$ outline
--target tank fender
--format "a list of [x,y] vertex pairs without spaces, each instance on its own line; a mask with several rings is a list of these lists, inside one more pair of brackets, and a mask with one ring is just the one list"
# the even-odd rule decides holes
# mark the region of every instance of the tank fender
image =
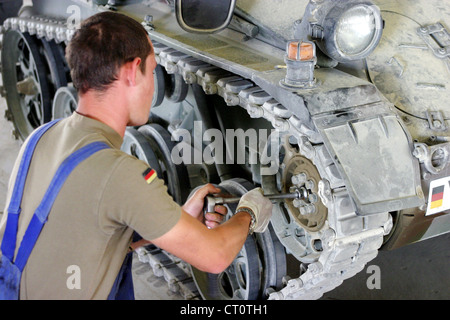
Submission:
[[413,155],[414,148],[412,139],[401,120],[394,112],[391,105],[385,101],[372,104],[350,108],[313,116],[313,122],[323,137],[325,146],[335,162],[339,172],[345,181],[356,211],[360,215],[367,215],[382,212],[388,212],[421,206],[425,202],[420,180],[420,169],[418,161]]

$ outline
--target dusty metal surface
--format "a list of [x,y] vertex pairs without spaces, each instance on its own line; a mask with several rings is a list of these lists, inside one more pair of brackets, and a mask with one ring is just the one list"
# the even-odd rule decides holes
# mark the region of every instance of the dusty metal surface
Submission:
[[[447,29],[448,11],[439,1],[376,1],[385,21],[383,36],[376,50],[365,60],[338,64],[323,56],[310,62],[317,64],[310,87],[291,88],[282,84],[287,75],[284,43],[294,35],[304,35],[311,22],[314,36],[321,36],[320,26],[314,23],[334,5],[327,1],[303,1],[238,1],[237,15],[248,20],[247,29],[238,31],[236,25],[217,34],[203,35],[187,33],[177,25],[172,8],[159,1],[130,1],[117,6],[97,6],[86,0],[68,1],[38,0],[32,9],[23,10],[22,15],[6,20],[4,29],[46,43],[55,42],[61,46],[69,41],[74,31],[67,18],[69,5],[77,5],[83,19],[99,11],[116,10],[142,22],[153,41],[161,75],[172,80],[159,82],[158,94],[161,98],[150,120],[158,122],[160,135],[168,137],[184,132],[195,137],[196,122],[204,123],[207,129],[272,129],[276,137],[263,142],[262,148],[246,146],[260,162],[235,166],[202,164],[197,168],[181,163],[179,168],[192,174],[202,172],[203,181],[210,182],[213,177],[229,183],[230,177],[245,176],[255,185],[262,185],[268,193],[288,192],[290,184],[305,188],[310,196],[308,201],[276,204],[272,220],[273,231],[286,254],[296,259],[297,271],[270,287],[255,285],[250,293],[240,294],[241,298],[254,296],[273,299],[316,299],[364,269],[365,265],[376,257],[380,247],[393,248],[444,232],[449,210],[430,211],[430,192],[439,180],[449,176],[449,108],[444,104],[448,97],[449,62]],[[139,253],[140,260],[150,263],[154,272],[165,278],[172,290],[187,298],[197,297],[189,269],[183,262],[156,248],[143,248]],[[265,255],[245,252],[239,257],[247,266],[260,263],[265,271],[277,268],[262,245]],[[140,139],[128,152],[145,161],[170,161],[168,157],[138,153],[136,147],[148,150],[148,141]],[[165,183],[178,194],[189,193],[187,185],[169,177]],[[249,268],[247,280],[264,277],[258,268]],[[263,164],[263,152],[274,149],[278,156]],[[171,151],[174,143],[162,139],[158,148]],[[31,93],[23,80],[18,87],[26,97]],[[312,11],[300,22],[305,8]],[[339,2],[340,10],[351,2]],[[284,17],[281,24],[277,18],[280,14]]]

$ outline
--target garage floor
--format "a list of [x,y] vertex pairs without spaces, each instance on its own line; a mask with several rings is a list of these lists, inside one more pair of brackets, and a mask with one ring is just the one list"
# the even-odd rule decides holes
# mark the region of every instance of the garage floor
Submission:
[[[352,278],[345,281],[341,286],[330,292],[325,294],[322,299],[348,299],[352,300],[371,299],[427,299],[446,300],[450,299],[450,233],[392,251],[381,251],[376,259],[370,262],[367,268]],[[13,127],[11,123],[6,121],[3,116],[6,108],[5,100],[1,98],[0,103],[0,215],[4,208],[8,179],[20,146],[20,142],[14,139],[12,133]],[[180,295],[170,292],[164,279],[155,276],[149,264],[140,262],[136,257],[134,261],[133,271],[135,283],[136,299],[143,300],[176,300],[183,299]],[[369,289],[366,283],[371,282],[371,277],[374,273],[369,266],[377,266],[380,274],[380,289]]]

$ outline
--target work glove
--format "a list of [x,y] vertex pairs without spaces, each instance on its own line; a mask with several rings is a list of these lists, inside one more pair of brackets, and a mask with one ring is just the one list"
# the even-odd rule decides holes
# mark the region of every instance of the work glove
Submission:
[[242,211],[248,212],[252,217],[252,223],[250,227],[249,233],[258,232],[260,233],[266,230],[271,218],[272,212],[272,202],[268,199],[264,197],[263,192],[261,188],[255,188],[242,196],[238,204],[237,208],[236,213]]

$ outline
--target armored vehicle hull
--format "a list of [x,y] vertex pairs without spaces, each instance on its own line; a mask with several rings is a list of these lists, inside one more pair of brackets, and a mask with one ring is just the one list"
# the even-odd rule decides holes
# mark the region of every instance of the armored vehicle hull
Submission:
[[[276,202],[270,227],[265,233],[250,236],[233,264],[220,275],[204,274],[154,246],[142,247],[137,250],[142,261],[148,261],[157,275],[164,276],[172,290],[181,292],[186,298],[227,299],[317,299],[357,273],[383,249],[397,248],[450,230],[450,109],[448,105],[450,64],[449,7],[442,1],[330,1],[324,0],[230,1],[229,15],[223,14],[223,23],[213,24],[207,14],[199,24],[182,15],[188,3],[198,7],[202,1],[139,1],[36,0],[27,2],[19,11],[16,1],[3,1],[2,93],[8,102],[7,117],[14,122],[17,137],[23,139],[36,127],[52,119],[67,116],[76,109],[77,98],[64,57],[64,49],[81,21],[98,12],[108,10],[129,15],[143,24],[153,42],[158,66],[155,72],[155,92],[149,124],[127,130],[122,149],[151,165],[165,182],[174,200],[182,204],[197,187],[206,183],[217,184],[226,194],[240,195],[258,185],[271,194],[302,190],[306,197]],[[231,215],[235,208],[229,205]]]

